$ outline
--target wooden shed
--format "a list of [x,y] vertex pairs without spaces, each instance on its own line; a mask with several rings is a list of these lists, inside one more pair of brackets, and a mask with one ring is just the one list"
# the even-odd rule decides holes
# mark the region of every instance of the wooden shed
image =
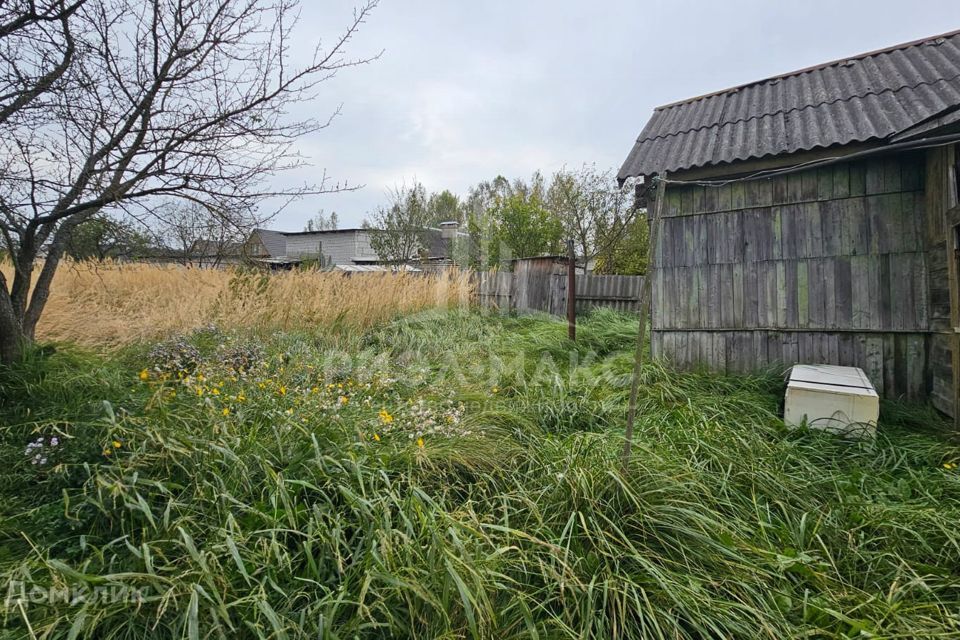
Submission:
[[660,242],[651,264],[653,283],[652,351],[682,367],[704,366],[721,371],[743,371],[804,362],[861,366],[883,396],[931,400],[937,408],[953,416],[960,394],[960,290],[957,283],[960,236],[958,199],[960,124],[960,31],[840,60],[657,108],[621,168],[620,179],[642,176],[648,188],[648,209],[660,212]]

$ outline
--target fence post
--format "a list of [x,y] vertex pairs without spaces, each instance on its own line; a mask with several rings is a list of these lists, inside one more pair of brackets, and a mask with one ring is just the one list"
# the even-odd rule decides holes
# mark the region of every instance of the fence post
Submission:
[[576,341],[576,283],[574,245],[573,240],[569,239],[567,242],[568,258],[567,283],[567,308],[568,330],[568,336],[571,341]]

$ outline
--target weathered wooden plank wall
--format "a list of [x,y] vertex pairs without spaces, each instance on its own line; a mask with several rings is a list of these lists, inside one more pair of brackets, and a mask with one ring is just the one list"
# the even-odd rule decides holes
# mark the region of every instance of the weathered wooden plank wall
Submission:
[[[547,274],[519,271],[515,272],[479,272],[478,277],[478,296],[481,306],[504,310],[541,311],[560,316],[566,316],[566,304],[567,276],[563,274]],[[600,275],[588,275],[578,274],[576,280],[577,293],[576,306],[577,313],[585,313],[594,308],[604,307],[629,312],[639,312],[639,297],[644,276]]]
[[948,213],[957,206],[956,164],[958,160],[955,147],[943,147],[928,150],[926,168],[927,182],[926,195],[927,223],[924,230],[928,253],[928,273],[931,325],[931,335],[929,353],[932,383],[931,388],[931,399],[935,407],[953,415],[955,402],[955,390],[953,376],[957,337],[953,328],[960,323],[960,317],[955,319],[950,290],[951,270],[956,270],[956,265],[951,263],[953,256],[953,247],[948,245],[951,234],[951,217]]
[[741,371],[800,362],[821,362],[861,366],[885,394],[922,397],[927,387],[926,334],[931,324],[925,241],[924,153],[920,152],[831,166],[765,180],[734,183],[718,188],[669,184],[654,274],[653,352],[687,367],[701,365],[720,370]]

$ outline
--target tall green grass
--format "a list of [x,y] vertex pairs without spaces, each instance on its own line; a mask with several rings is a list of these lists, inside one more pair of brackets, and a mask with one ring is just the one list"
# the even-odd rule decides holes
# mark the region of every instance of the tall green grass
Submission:
[[[619,460],[636,322],[625,316],[600,311],[580,324],[576,347],[566,341],[564,323],[545,317],[497,317],[459,311],[430,311],[348,339],[305,334],[260,335],[270,359],[261,375],[223,386],[245,389],[250,400],[224,419],[217,400],[179,393],[166,400],[170,384],[143,384],[136,378],[146,356],[133,351],[108,361],[67,351],[2,374],[2,484],[4,495],[0,569],[4,597],[18,584],[51,588],[139,590],[140,601],[103,597],[72,603],[7,600],[0,638],[615,638],[960,637],[960,474],[949,466],[960,457],[959,447],[937,431],[944,426],[932,409],[886,403],[876,443],[849,442],[813,432],[786,430],[776,413],[783,385],[776,375],[731,377],[674,372],[657,363],[644,366],[634,455],[625,474]],[[411,399],[433,404],[449,398],[464,404],[463,427],[470,435],[444,436],[372,438],[378,408],[403,416]],[[309,405],[309,389],[374,375],[388,380],[369,407],[352,401],[338,414]],[[56,431],[69,445],[56,465],[32,466],[22,451],[33,436]],[[192,337],[194,344],[214,357],[208,338]],[[101,448],[115,439],[123,446],[107,457]],[[317,383],[318,376],[336,362],[336,374]],[[259,389],[266,378],[285,394]]]

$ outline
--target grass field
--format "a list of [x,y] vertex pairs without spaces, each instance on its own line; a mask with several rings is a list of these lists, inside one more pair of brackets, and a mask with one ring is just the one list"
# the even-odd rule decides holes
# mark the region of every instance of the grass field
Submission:
[[182,334],[156,343],[133,331],[131,344],[99,353],[69,346],[0,374],[0,583],[5,598],[0,638],[631,638],[960,637],[960,447],[936,432],[944,426],[932,409],[885,403],[875,444],[848,442],[813,432],[786,430],[777,415],[783,385],[776,372],[739,378],[674,372],[654,362],[643,369],[636,447],[626,471],[619,460],[636,320],[600,311],[581,322],[575,349],[567,342],[564,323],[545,317],[509,318],[453,308],[391,316],[385,307],[377,318],[312,326],[198,321]]

